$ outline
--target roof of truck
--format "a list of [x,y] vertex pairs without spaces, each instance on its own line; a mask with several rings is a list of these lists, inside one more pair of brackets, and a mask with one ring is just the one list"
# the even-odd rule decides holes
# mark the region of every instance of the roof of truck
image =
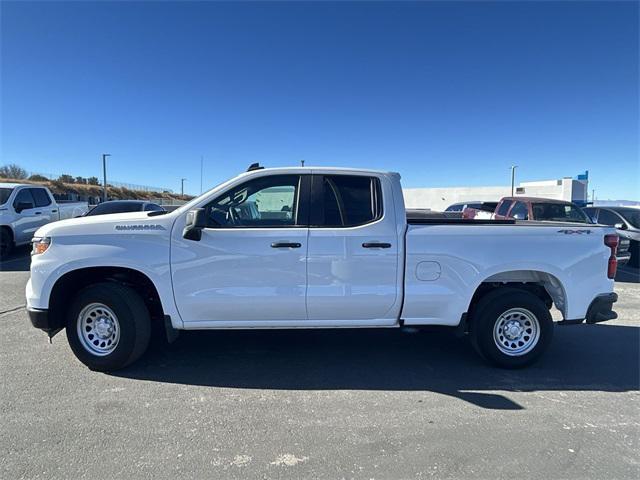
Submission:
[[14,183],[0,182],[0,187],[4,188],[8,188],[25,187],[36,186],[40,187],[41,185],[26,184],[20,183]]
[[265,171],[294,170],[310,170],[333,171],[344,173],[349,172],[355,172],[377,174],[397,174],[397,172],[388,171],[372,169],[345,167],[321,166],[307,165],[303,166],[275,167],[266,167],[259,169]]

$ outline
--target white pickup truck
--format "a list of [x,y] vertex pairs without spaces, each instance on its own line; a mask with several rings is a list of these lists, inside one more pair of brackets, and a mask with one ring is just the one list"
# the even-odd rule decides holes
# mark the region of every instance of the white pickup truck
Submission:
[[51,222],[79,216],[88,211],[88,204],[84,202],[73,202],[58,204],[47,187],[35,184],[0,183],[0,257],[3,258],[10,252],[13,247],[30,243],[35,231],[42,226]]
[[151,329],[159,326],[171,342],[180,330],[282,328],[322,328],[447,326],[460,334],[469,334],[477,351],[493,364],[511,368],[525,366],[538,358],[551,342],[554,324],[549,310],[555,303],[566,323],[597,322],[617,318],[612,309],[617,239],[614,229],[595,225],[505,220],[487,221],[406,216],[399,174],[376,171],[310,167],[267,169],[251,166],[250,170],[216,187],[173,212],[138,212],[66,220],[39,228],[34,239],[30,281],[26,288],[27,307],[32,324],[52,336],[65,327],[70,347],[79,359],[93,370],[106,371],[124,367],[141,356],[149,343]]

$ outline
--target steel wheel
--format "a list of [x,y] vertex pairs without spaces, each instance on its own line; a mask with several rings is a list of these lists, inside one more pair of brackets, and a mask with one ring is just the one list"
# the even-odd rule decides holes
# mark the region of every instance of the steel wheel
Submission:
[[526,354],[532,350],[538,342],[540,337],[540,325],[537,317],[529,310],[522,308],[513,308],[506,311],[499,316],[494,325],[493,333],[493,337],[496,347],[504,354],[510,356],[521,356]]
[[83,348],[92,355],[101,356],[109,355],[117,346],[120,338],[120,325],[117,317],[113,311],[105,305],[100,303],[91,303],[82,309],[77,318],[77,329],[78,337]]

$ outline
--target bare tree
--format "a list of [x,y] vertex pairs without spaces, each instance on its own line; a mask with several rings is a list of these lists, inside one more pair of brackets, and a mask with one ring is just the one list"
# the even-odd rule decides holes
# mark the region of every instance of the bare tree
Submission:
[[0,177],[6,178],[17,179],[25,179],[29,176],[26,170],[15,164],[9,164],[7,165],[0,166]]

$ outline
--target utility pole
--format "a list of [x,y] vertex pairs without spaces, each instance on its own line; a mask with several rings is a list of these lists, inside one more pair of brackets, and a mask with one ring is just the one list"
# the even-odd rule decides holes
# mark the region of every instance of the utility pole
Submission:
[[595,189],[592,189],[592,203],[595,203]]
[[200,182],[200,194],[202,194],[203,190],[203,156],[201,156],[201,160]]
[[106,165],[106,157],[112,156],[109,154],[102,154],[103,172],[103,202],[107,202],[107,184]]
[[301,160],[301,166],[304,167],[305,161],[306,160]]
[[511,195],[513,198],[514,194],[515,176],[515,169],[519,167],[516,165],[514,165],[510,167],[511,169]]
[[188,179],[184,178],[181,178],[181,196],[184,200],[184,182]]

